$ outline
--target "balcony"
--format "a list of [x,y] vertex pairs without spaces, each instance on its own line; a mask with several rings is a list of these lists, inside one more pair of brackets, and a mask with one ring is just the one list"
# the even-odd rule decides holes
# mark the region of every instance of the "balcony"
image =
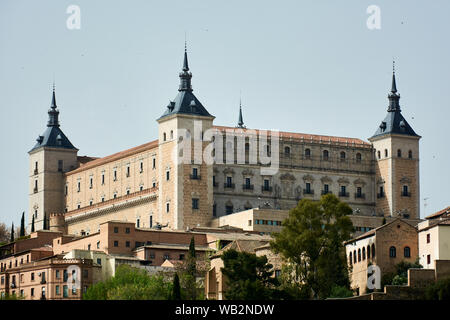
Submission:
[[274,189],[270,186],[262,186],[261,189],[262,192],[272,192],[272,189]]
[[233,183],[224,183],[224,188],[227,189],[233,189],[235,188],[235,184]]
[[401,194],[402,197],[411,197],[411,193],[410,192],[406,192],[404,190]]
[[250,184],[243,184],[242,187],[243,190],[252,190],[254,189],[254,185]]
[[339,192],[339,197],[349,197],[349,193],[347,192]]
[[306,195],[314,195],[314,190],[312,189],[303,189],[303,194]]
[[193,180],[201,180],[201,176],[200,175],[190,174],[190,179]]
[[379,193],[377,193],[377,198],[384,198],[385,197],[385,193],[383,192]]
[[363,193],[355,193],[354,195],[355,199],[365,199],[365,194]]
[[329,191],[325,190],[322,190],[321,193],[321,195],[332,194],[332,192],[328,190]]

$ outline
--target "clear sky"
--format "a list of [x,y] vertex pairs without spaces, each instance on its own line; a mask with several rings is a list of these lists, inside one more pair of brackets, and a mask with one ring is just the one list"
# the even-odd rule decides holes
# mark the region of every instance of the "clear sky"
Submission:
[[[245,124],[251,128],[271,128],[286,131],[354,137],[368,140],[386,114],[392,71],[392,58],[396,60],[397,87],[402,97],[400,101],[404,117],[421,137],[420,176],[422,217],[450,205],[450,151],[449,144],[450,62],[449,19],[450,1],[372,0],[287,1],[237,0],[134,1],[42,0],[38,1],[2,0],[0,4],[0,148],[1,152],[0,221],[18,224],[22,210],[28,212],[28,152],[45,129],[51,100],[52,83],[55,78],[61,126],[63,131],[80,151],[79,155],[104,156],[154,140],[157,136],[157,119],[177,93],[186,32],[194,92],[210,113],[216,116],[215,124],[235,126],[238,118],[239,95],[241,91]],[[66,22],[70,15],[65,12],[70,5],[78,5],[81,11],[80,29],[68,30]],[[368,30],[366,22],[370,15],[366,11],[371,4],[380,7],[381,29]]]

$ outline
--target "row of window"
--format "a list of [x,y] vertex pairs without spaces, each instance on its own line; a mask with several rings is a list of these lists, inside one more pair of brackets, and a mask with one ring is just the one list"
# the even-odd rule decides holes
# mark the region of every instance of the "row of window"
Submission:
[[[65,285],[63,285],[63,289],[62,294],[63,298],[68,298],[69,296],[69,286]],[[46,287],[43,286],[41,289],[41,295],[40,299],[46,299]],[[60,296],[61,292],[60,285],[55,285],[55,295]],[[71,291],[72,295],[76,295],[77,293],[77,287],[76,285],[72,285]],[[35,297],[35,288],[30,288],[30,297]],[[24,298],[25,294],[24,289],[20,289],[20,297]],[[11,295],[12,293],[12,296],[16,296],[16,291],[12,289]],[[6,297],[3,291],[0,296],[2,298]],[[87,286],[84,286],[84,294],[87,290]]]
[[[402,157],[402,151],[403,150],[399,149],[397,151],[397,157],[400,158]],[[411,159],[413,158],[413,155],[412,150],[409,150],[408,153],[408,158]],[[388,149],[384,149],[384,156],[386,159],[389,155]],[[379,149],[377,152],[377,158],[380,159],[381,159],[381,152]]]
[[[367,245],[367,249],[364,247],[349,253],[349,263],[352,264],[366,260],[366,255],[368,260],[375,257],[375,245],[373,244],[371,245]],[[409,246],[405,246],[403,250],[403,255],[406,259],[411,257],[411,250]],[[394,258],[397,256],[397,250],[395,246],[391,246],[389,249],[389,257]]]

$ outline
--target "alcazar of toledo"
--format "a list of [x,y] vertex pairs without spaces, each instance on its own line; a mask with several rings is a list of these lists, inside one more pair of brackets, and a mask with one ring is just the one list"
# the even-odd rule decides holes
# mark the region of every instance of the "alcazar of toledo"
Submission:
[[[362,139],[287,132],[267,132],[268,140],[260,144],[263,130],[245,128],[240,107],[237,127],[217,126],[215,118],[193,93],[187,55],[185,51],[177,97],[161,110],[162,116],[156,120],[159,134],[156,140],[102,158],[78,156],[78,151],[61,129],[54,90],[46,129],[29,152],[29,229],[33,221],[36,230],[45,229],[81,236],[99,232],[101,224],[110,221],[132,222],[139,228],[177,230],[186,230],[198,227],[213,228],[228,225],[267,234],[280,229],[281,222],[301,198],[318,199],[324,194],[333,193],[353,208],[352,220],[359,234],[380,226],[385,218],[388,222],[398,217],[419,222],[419,137],[401,114],[394,72],[386,117],[378,123],[373,123],[376,132],[366,142]],[[180,141],[193,137],[192,146],[183,153],[203,154],[212,142],[211,155],[224,154],[222,161],[179,161]],[[276,159],[277,170],[271,172],[261,159],[264,154],[271,159]],[[206,132],[216,132],[212,137],[206,137]],[[195,129],[199,124],[201,128],[200,133]],[[243,137],[244,144],[236,142]]]

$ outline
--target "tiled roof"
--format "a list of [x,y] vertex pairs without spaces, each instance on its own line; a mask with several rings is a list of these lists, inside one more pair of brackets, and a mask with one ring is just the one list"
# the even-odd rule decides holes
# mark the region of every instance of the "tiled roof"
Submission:
[[136,154],[158,147],[158,140],[155,140],[148,143],[119,152],[105,157],[96,159],[92,161],[90,161],[76,169],[66,173],[66,175],[70,175],[101,165],[111,162]]
[[[306,141],[310,141],[324,143],[330,142],[337,143],[341,143],[345,144],[345,143],[365,146],[369,147],[371,144],[362,140],[357,138],[343,137],[331,136],[310,134],[289,132],[279,131],[279,135],[281,139],[289,139],[289,138],[302,140]],[[231,130],[243,130],[244,132],[249,131],[256,131],[257,135],[258,133],[264,130],[258,129],[243,128],[238,128],[223,126],[212,126],[220,131]]]
[[442,216],[448,214],[450,214],[450,206],[447,207],[441,210],[426,217],[426,219],[434,219]]

